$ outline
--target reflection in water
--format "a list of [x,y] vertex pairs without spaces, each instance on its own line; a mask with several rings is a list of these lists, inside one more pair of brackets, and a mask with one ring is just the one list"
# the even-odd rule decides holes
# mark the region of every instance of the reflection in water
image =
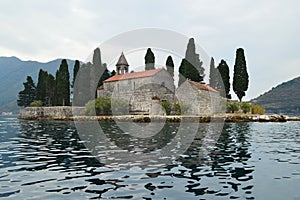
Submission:
[[[110,148],[121,148],[124,152],[143,153],[157,156],[161,155],[159,150],[176,140],[176,133],[179,128],[179,124],[166,124],[163,130],[149,138],[137,138],[127,133],[123,133],[114,123],[100,123],[109,141],[99,139],[94,141],[84,139],[95,138],[88,134],[79,137],[74,124],[70,122],[26,121],[19,121],[15,119],[5,119],[0,122],[0,197],[8,197],[22,199],[56,199],[60,198],[73,199],[97,199],[101,198],[138,199],[211,199],[218,198],[227,199],[244,198],[251,199],[255,197],[254,193],[256,188],[253,179],[257,178],[255,173],[258,163],[257,155],[252,155],[258,143],[253,143],[253,138],[261,142],[262,138],[253,137],[253,129],[259,125],[255,123],[235,123],[226,124],[220,137],[214,131],[218,124],[200,124],[197,134],[189,148],[177,158],[173,157],[171,162],[159,162],[154,157],[140,156],[138,160],[128,158],[126,163],[117,161],[120,152],[110,152]],[[98,157],[106,157],[104,163],[95,158],[95,153],[102,154]],[[294,152],[298,143],[289,146],[294,149],[293,154],[299,157],[300,152]],[[85,147],[90,142],[95,149],[89,150]],[[293,171],[295,178],[299,171]],[[216,145],[214,139],[218,138]],[[110,147],[107,143],[115,145]]]

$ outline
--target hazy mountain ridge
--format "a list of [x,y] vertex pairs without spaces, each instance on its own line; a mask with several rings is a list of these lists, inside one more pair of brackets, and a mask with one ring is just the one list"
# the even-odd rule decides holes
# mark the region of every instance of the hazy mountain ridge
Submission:
[[[18,92],[23,89],[23,84],[26,80],[26,76],[30,75],[37,84],[38,73],[40,69],[44,69],[55,76],[55,71],[59,68],[62,59],[56,59],[45,63],[36,61],[23,61],[16,57],[0,57],[0,100],[0,112],[7,111],[18,112],[18,107],[16,102],[17,98]],[[67,59],[68,64],[69,68],[70,75],[71,77],[73,73],[73,69],[75,61]]]
[[252,100],[252,102],[259,104],[265,107],[267,113],[275,113],[280,114],[280,113],[288,115],[295,115],[300,116],[300,76],[289,81],[280,84],[264,94]]

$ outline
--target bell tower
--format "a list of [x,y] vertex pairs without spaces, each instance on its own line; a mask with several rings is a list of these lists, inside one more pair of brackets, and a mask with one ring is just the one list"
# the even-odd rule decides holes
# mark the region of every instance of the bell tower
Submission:
[[123,53],[124,52],[122,52],[120,57],[119,57],[118,61],[116,65],[116,70],[117,74],[123,74],[128,73],[128,70],[129,66],[127,61]]

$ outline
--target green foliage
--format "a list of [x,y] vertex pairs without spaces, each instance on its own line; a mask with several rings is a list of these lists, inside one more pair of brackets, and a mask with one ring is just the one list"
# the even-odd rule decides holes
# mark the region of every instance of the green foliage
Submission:
[[178,115],[180,115],[186,113],[189,108],[190,107],[182,102],[178,102],[180,103],[174,103],[173,108],[174,113]]
[[171,56],[168,56],[166,62],[166,64],[167,70],[172,77],[174,77],[174,64],[173,60]]
[[166,114],[166,115],[170,115],[172,107],[172,103],[171,103],[168,101],[161,101],[160,103],[165,110]]
[[75,84],[76,77],[80,68],[80,62],[77,60],[76,59],[73,70],[73,75],[72,88],[74,87],[74,82]]
[[239,103],[235,102],[231,102],[233,103],[228,103],[227,106],[227,111],[233,113],[237,112],[239,109]]
[[246,102],[242,102],[240,105],[240,107],[243,112],[244,114],[245,112],[245,114],[250,112],[251,111],[251,107],[252,107],[250,103]]
[[115,114],[120,115],[129,114],[129,101],[124,99],[117,99],[113,98],[112,100],[111,98],[111,106],[112,112],[115,116]]
[[27,81],[23,83],[24,89],[18,93],[18,98],[17,102],[18,106],[22,106],[26,107],[30,105],[30,103],[34,101],[35,99],[36,92],[36,88],[31,76],[27,76]]
[[85,114],[88,115],[96,115],[107,114],[111,114],[109,113],[111,106],[111,101],[112,100],[101,97],[96,99],[95,99],[88,102],[85,106]]
[[222,96],[225,96],[224,85],[220,74],[217,68],[215,68],[214,58],[212,56],[210,64],[209,85],[213,88],[217,90],[221,93]]
[[[98,83],[98,87],[102,85],[103,85],[103,81],[104,81],[109,78],[111,77],[107,68],[107,64],[105,62],[100,69],[100,73],[101,75]],[[112,73],[111,75],[113,76],[114,74]]]
[[[77,77],[73,90],[73,105],[78,106],[83,106],[89,101],[92,99],[93,99],[90,91],[90,72],[92,64],[89,62],[85,64],[84,64],[80,67],[79,74],[81,74]],[[92,94],[94,94],[94,90],[93,92]]]
[[185,59],[182,59],[182,61],[179,68],[179,81],[178,86],[179,86],[187,79],[189,79],[196,82],[200,82],[201,81],[201,77],[200,77],[198,72],[196,68],[190,63]]
[[230,83],[229,68],[226,62],[222,59],[220,63],[217,68],[219,73],[221,77],[222,83],[223,86],[224,84],[225,95],[223,96],[229,99],[231,99],[231,95],[229,94],[230,90]]
[[120,114],[127,114],[125,113],[129,111],[129,103],[127,100],[121,99],[114,99],[99,97],[99,98],[89,101],[85,106],[85,114],[88,115],[101,115]]
[[68,66],[66,59],[63,59],[59,68],[59,69],[56,74],[56,105],[61,106],[69,106],[70,104],[70,77],[69,73]]
[[217,76],[214,59],[215,58],[211,57],[210,66],[209,82],[209,85],[215,89],[216,89],[220,88],[218,86],[218,82],[217,82],[218,80],[216,76]]
[[265,114],[265,109],[260,105],[252,105],[252,114],[258,114],[262,115]]
[[30,103],[30,107],[42,107],[43,106],[43,102],[40,100],[36,100]]
[[145,56],[145,70],[150,70],[155,69],[155,58],[154,54],[151,49],[152,48],[148,48]]
[[46,101],[46,105],[50,106],[51,105],[55,105],[55,96],[56,84],[54,76],[52,74],[48,74],[46,82],[46,95],[45,99]]
[[47,71],[45,71],[41,69],[40,69],[38,77],[38,81],[36,89],[36,100],[39,100],[43,102],[43,104],[46,104],[46,84],[48,75]]
[[203,81],[205,76],[204,70],[203,66],[202,68],[203,63],[204,62],[200,61],[199,54],[196,53],[195,42],[194,43],[194,38],[190,38],[188,43],[186,51],[185,58],[191,65],[192,67],[196,69],[196,73],[193,77],[192,81],[201,82]]
[[92,62],[94,66],[98,67],[99,68],[102,66],[101,55],[100,49],[98,48],[97,47],[94,51],[93,56],[93,62]]
[[249,82],[249,77],[247,71],[246,62],[244,54],[244,50],[242,48],[238,48],[236,52],[236,56],[234,68],[233,85],[233,89],[240,101],[241,101],[244,96],[245,96],[245,92],[247,91]]

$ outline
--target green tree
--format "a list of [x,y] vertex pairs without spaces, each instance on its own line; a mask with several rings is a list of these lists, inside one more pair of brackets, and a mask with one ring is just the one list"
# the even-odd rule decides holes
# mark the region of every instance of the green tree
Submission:
[[182,59],[182,61],[179,68],[179,79],[178,86],[179,86],[187,79],[197,82],[199,82],[201,81],[201,77],[200,77],[198,72],[196,68],[189,62],[185,59]]
[[36,89],[36,100],[39,100],[44,103],[42,104],[45,105],[46,103],[46,83],[48,75],[47,71],[45,71],[41,69],[40,69],[38,77],[38,81]]
[[265,110],[264,107],[263,107],[259,105],[252,105],[252,106],[251,110],[252,114],[258,114],[262,115],[265,114]]
[[[89,62],[87,63],[82,65],[80,68],[78,75],[79,75],[77,78],[75,84],[74,82],[73,95],[73,105],[78,106],[84,106],[88,101],[92,99],[92,98],[90,87],[90,73],[92,64]],[[92,93],[93,95],[94,93],[94,92]]]
[[90,87],[89,85],[90,91],[90,93],[94,95],[91,95],[92,99],[94,99],[96,95],[96,88],[98,87],[99,83],[99,79],[102,74],[101,73],[102,62],[101,59],[101,53],[99,48],[96,48],[94,51],[93,58],[93,62],[91,66],[90,67],[90,79],[86,81],[90,81]]
[[242,102],[240,106],[240,107],[243,112],[244,114],[245,112],[245,114],[250,112],[251,110],[252,105],[250,103],[246,102]]
[[233,85],[233,89],[241,102],[242,100],[242,99],[245,95],[246,90],[247,92],[249,81],[249,77],[247,72],[246,61],[244,53],[244,51],[242,48],[238,48],[236,52],[236,56],[234,68]]
[[174,78],[174,64],[173,60],[171,56],[168,56],[166,62],[167,71],[168,71],[170,75]]
[[224,85],[222,79],[222,78],[220,74],[218,69],[216,68],[215,67],[215,63],[213,58],[211,58],[210,67],[209,81],[209,85],[220,92],[221,96],[225,97],[226,96],[225,93]]
[[110,76],[106,63],[102,64],[101,53],[100,49],[98,48],[97,47],[94,51],[93,58],[93,62],[91,66],[90,75],[90,86],[91,94],[95,94],[94,95],[92,98],[96,97],[96,88],[102,85],[103,85],[103,81],[109,78]]
[[204,71],[206,70],[202,67],[203,63],[204,62],[200,61],[199,54],[196,53],[196,49],[195,45],[194,38],[190,38],[188,42],[187,49],[186,48],[185,58],[191,65],[191,67],[193,67],[197,70],[197,74],[194,75],[193,79],[190,80],[197,82],[202,82],[204,79],[205,75]]
[[51,105],[55,105],[55,94],[56,82],[54,76],[52,74],[48,74],[46,84],[46,105],[51,106]]
[[236,102],[231,102],[233,103],[228,103],[227,106],[227,111],[233,113],[237,112],[239,109],[239,104]]
[[73,75],[72,88],[74,87],[74,82],[75,84],[76,77],[80,68],[80,62],[77,60],[76,59],[73,70]]
[[110,78],[110,76],[109,72],[107,68],[107,64],[105,63],[104,63],[101,68],[100,70],[101,76],[98,83],[98,87],[102,85],[103,85],[103,81],[104,81],[109,78]]
[[22,106],[25,107],[29,106],[31,102],[32,103],[35,100],[36,88],[31,76],[27,76],[26,80],[27,81],[23,83],[24,89],[18,93],[18,98],[17,102],[18,106]]
[[213,57],[211,57],[210,61],[209,76],[209,85],[213,88],[218,89],[218,85],[217,80],[218,82],[217,76],[217,72],[215,66],[215,61]]
[[59,69],[56,74],[56,105],[61,106],[69,106],[70,104],[70,77],[69,73],[68,66],[66,59],[63,59],[59,68]]
[[115,74],[116,76],[116,71],[114,69],[111,73],[110,77],[114,76]]
[[150,70],[155,69],[155,58],[154,54],[151,49],[152,48],[148,48],[145,56],[145,70]]
[[217,68],[222,80],[222,84],[224,85],[224,89],[225,93],[224,97],[229,98],[227,99],[231,99],[231,95],[229,94],[230,90],[230,83],[229,68],[226,62],[222,59]]
[[172,103],[171,103],[168,101],[161,101],[160,103],[163,108],[164,108],[166,115],[170,115],[172,108]]
[[45,104],[40,100],[36,100],[30,103],[30,107],[41,107]]

